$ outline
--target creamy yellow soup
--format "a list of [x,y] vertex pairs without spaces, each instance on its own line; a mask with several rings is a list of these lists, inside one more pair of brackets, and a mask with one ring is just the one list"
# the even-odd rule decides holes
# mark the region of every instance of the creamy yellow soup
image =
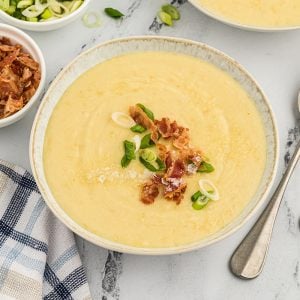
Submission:
[[245,25],[268,27],[279,27],[300,26],[300,0],[197,0],[199,4],[212,13],[233,22]]
[[[55,108],[47,128],[44,146],[44,165],[47,181],[58,203],[69,216],[84,228],[106,239],[128,245],[139,247],[171,247],[195,242],[219,231],[231,222],[240,214],[256,191],[264,170],[266,158],[266,146],[264,130],[258,111],[244,89],[226,73],[209,63],[189,56],[160,52],[135,53],[117,57],[96,66],[81,76],[68,88]],[[140,201],[141,185],[151,175],[138,160],[132,161],[128,167],[124,169],[119,164],[124,152],[122,143],[125,139],[130,140],[135,134],[128,129],[119,126],[111,120],[111,114],[118,111],[127,113],[129,106],[141,102],[153,111],[157,119],[167,117],[190,129],[191,144],[195,147],[203,150],[215,168],[214,173],[193,175],[185,178],[188,185],[183,201],[178,205],[159,196],[152,205],[145,205]],[[198,182],[202,178],[210,179],[216,186],[220,194],[220,200],[215,202],[211,201],[203,210],[197,211],[192,208],[191,195],[199,189]]]

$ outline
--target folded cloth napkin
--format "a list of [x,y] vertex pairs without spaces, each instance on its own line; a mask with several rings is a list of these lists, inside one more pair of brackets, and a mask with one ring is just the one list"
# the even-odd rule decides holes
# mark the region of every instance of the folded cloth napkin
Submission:
[[24,169],[0,160],[0,299],[22,299],[26,300],[45,299],[74,299],[85,300],[91,298],[86,278],[75,243],[73,234],[58,220],[54,216],[46,206],[31,175]]

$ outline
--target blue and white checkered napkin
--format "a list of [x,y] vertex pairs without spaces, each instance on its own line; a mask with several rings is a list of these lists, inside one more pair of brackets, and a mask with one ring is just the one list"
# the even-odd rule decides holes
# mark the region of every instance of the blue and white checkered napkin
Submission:
[[84,271],[77,250],[73,234],[59,221],[53,215],[46,206],[31,175],[25,170],[21,168],[0,160],[0,299],[22,299],[26,300],[45,299],[74,299],[85,300],[91,298]]

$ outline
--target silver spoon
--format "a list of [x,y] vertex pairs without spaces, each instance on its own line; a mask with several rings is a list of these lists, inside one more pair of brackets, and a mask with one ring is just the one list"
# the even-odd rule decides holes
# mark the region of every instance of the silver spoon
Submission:
[[[298,142],[297,146],[280,183],[267,206],[258,220],[234,252],[230,262],[231,271],[237,276],[244,279],[252,279],[258,276],[262,271],[268,250],[276,217],[287,185],[295,167],[300,157],[300,142]],[[298,108],[300,113],[300,92],[298,98]]]

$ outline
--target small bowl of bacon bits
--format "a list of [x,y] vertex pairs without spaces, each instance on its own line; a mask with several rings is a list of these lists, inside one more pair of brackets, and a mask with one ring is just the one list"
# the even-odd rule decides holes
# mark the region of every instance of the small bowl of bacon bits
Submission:
[[91,0],[0,0],[0,18],[10,24],[25,30],[36,31],[48,31],[60,28],[74,21],[82,15]]
[[42,54],[36,43],[26,34],[20,30],[8,25],[0,24],[0,127],[5,127],[21,119],[39,99],[44,87],[46,71],[45,62]]

